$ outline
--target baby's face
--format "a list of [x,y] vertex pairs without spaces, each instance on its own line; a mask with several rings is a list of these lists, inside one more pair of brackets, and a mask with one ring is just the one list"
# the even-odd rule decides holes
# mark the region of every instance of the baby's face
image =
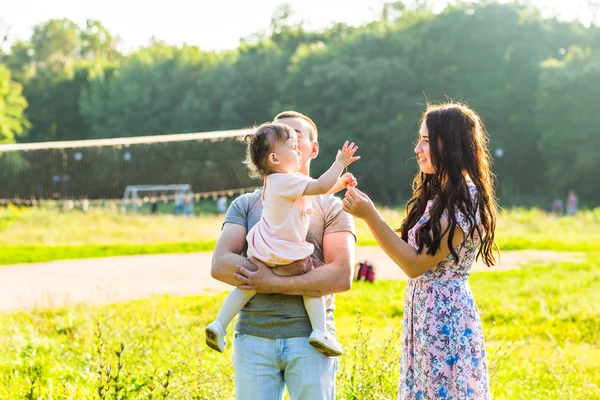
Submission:
[[298,147],[298,140],[295,133],[284,143],[278,143],[274,152],[279,162],[279,168],[282,172],[289,173],[296,173],[300,168],[302,160],[302,153]]
[[302,164],[309,164],[310,160],[316,157],[318,152],[318,143],[311,140],[310,135],[311,128],[307,121],[300,118],[284,118],[273,122],[276,124],[281,124],[289,126],[296,132],[297,138],[297,144],[299,149],[302,153]]

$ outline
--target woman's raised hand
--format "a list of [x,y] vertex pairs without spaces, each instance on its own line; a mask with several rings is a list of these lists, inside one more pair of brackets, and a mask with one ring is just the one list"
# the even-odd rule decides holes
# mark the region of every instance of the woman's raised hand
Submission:
[[358,218],[366,219],[377,215],[377,211],[373,203],[367,195],[355,187],[348,187],[343,202],[343,210],[348,213]]

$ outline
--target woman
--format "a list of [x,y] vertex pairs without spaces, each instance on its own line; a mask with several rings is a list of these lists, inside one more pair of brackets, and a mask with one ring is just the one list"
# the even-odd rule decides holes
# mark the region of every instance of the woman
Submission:
[[494,242],[497,208],[494,196],[487,135],[479,116],[465,105],[452,103],[428,107],[422,118],[418,142],[415,148],[420,169],[413,182],[413,195],[406,207],[406,216],[400,229],[401,238],[387,225],[368,197],[358,189],[350,188],[345,196],[343,209],[354,216],[365,220],[382,249],[410,277],[406,290],[399,399],[489,399],[489,384],[482,327],[468,282],[471,268],[476,258],[481,257],[488,266],[494,265],[497,248]]

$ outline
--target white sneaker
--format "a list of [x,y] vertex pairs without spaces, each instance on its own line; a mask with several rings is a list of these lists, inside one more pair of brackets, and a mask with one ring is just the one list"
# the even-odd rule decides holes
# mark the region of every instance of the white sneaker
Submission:
[[206,336],[206,344],[213,349],[219,352],[223,352],[225,348],[226,343],[225,338],[226,333],[219,321],[214,321],[207,326],[205,330]]
[[341,355],[343,352],[340,344],[333,340],[327,337],[322,331],[318,329],[314,329],[309,339],[309,343],[319,351],[325,355],[330,357],[337,356]]

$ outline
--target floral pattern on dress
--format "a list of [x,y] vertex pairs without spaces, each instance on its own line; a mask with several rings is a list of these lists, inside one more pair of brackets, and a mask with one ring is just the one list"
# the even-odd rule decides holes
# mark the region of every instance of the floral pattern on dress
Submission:
[[[456,250],[460,258],[459,264],[455,264],[451,253],[440,263],[419,277],[408,281],[406,292],[402,342],[401,373],[398,398],[402,400],[413,400],[446,399],[451,400],[474,399],[489,399],[490,395],[487,364],[482,326],[479,315],[468,281],[480,241],[476,232],[473,238],[465,238]],[[434,202],[430,199],[421,219],[408,233],[409,245],[416,249],[415,234],[419,227],[429,220],[429,211]],[[456,217],[458,225],[466,235],[474,222],[458,211]],[[475,186],[469,186],[472,202],[476,199],[477,192]],[[448,219],[447,212],[443,212],[442,218]],[[478,217],[476,223],[480,223]]]

